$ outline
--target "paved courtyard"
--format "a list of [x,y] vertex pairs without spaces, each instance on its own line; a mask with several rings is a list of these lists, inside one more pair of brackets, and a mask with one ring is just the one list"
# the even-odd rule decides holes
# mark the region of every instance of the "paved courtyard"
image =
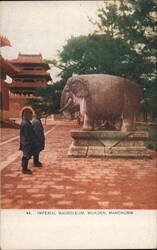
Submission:
[[[67,152],[72,140],[70,136],[70,130],[79,127],[74,121],[61,121],[55,122],[51,125],[46,126],[47,135],[46,136],[46,148],[41,154],[41,160],[43,164],[42,168],[38,169],[33,166],[32,160],[30,160],[29,166],[33,173],[32,175],[25,175],[21,173],[21,154],[18,150],[19,138],[2,145],[2,162],[6,165],[1,174],[2,190],[1,194],[2,198],[2,209],[92,209],[157,209],[157,185],[156,152],[150,151],[153,159],[120,159],[98,158],[71,158],[67,156]],[[7,163],[7,159],[17,153],[17,158]],[[8,135],[3,139],[3,143],[12,137]],[[14,137],[17,137],[18,133],[15,132]]]

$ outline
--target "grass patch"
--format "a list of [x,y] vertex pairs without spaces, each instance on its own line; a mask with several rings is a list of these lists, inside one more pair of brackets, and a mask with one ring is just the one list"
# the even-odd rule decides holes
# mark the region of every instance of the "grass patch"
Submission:
[[141,130],[146,131],[149,133],[149,138],[145,140],[145,145],[148,149],[152,149],[156,151],[157,151],[157,125],[152,125],[140,124],[139,126],[139,124],[135,127],[137,127],[137,130]]

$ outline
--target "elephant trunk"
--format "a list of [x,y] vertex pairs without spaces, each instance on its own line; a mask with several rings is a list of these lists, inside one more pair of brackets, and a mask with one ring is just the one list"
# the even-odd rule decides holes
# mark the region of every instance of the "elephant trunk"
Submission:
[[69,98],[67,102],[59,111],[59,112],[63,112],[65,110],[71,105],[73,100],[71,99],[73,98]]

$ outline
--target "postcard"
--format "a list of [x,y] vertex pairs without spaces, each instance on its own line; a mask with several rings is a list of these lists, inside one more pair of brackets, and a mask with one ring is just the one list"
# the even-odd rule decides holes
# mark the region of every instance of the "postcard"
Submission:
[[1,1],[0,21],[1,25],[0,43],[1,47],[1,142],[1,161],[0,165],[1,175],[1,250],[52,249],[155,249],[157,245],[156,229],[157,209],[157,198],[156,194],[157,184],[157,143],[157,128],[155,66],[155,16],[156,4],[153,0],[133,1],[107,0],[109,1]]

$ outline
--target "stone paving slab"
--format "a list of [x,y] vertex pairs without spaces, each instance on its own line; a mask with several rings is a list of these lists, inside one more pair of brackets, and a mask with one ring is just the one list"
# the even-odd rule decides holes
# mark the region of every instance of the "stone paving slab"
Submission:
[[[11,128],[0,128],[0,136],[1,134],[0,139],[0,143],[2,143],[6,141],[15,137],[19,136],[19,129]],[[46,131],[53,125],[51,124],[52,125],[48,124],[48,125],[43,124],[45,131]]]
[[152,154],[152,159],[121,159],[99,158],[74,158],[68,157],[67,153],[72,140],[70,134],[70,130],[79,128],[76,123],[72,121],[68,122],[58,122],[52,133],[47,134],[46,141],[46,148],[41,154],[41,160],[43,163],[43,167],[39,169],[35,169],[31,159],[29,164],[30,168],[33,172],[32,176],[25,175],[21,173],[21,157],[19,157],[12,163],[2,170],[2,200],[1,204],[3,209],[90,209],[157,209],[157,184],[156,153],[153,151],[148,151]]
[[0,143],[4,142],[5,141],[10,139],[19,135],[19,129],[11,128],[0,128],[0,136],[1,134],[0,139]]
[[[2,140],[0,144],[0,161],[1,163],[5,161],[14,153],[16,153],[19,148],[19,129],[1,128],[1,136]],[[44,128],[45,132],[51,129],[54,125],[52,124],[50,125],[44,125]],[[12,138],[14,138],[16,139],[12,141]],[[11,141],[8,141],[9,140]],[[5,143],[6,142],[8,143]]]

